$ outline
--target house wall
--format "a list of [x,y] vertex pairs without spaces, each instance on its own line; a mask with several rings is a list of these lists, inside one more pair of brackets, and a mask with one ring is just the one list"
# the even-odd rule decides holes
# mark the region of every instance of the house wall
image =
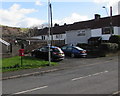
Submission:
[[102,34],[102,29],[100,28],[98,29],[92,29],[91,32],[91,37],[95,37],[103,35]]
[[101,36],[102,38],[102,40],[109,40],[110,34],[102,34],[102,28],[98,28],[100,29],[92,29],[91,32],[91,37],[97,37]]
[[[53,40],[65,40],[66,36],[66,34],[55,34],[57,35],[53,35]],[[43,35],[41,36],[36,36],[31,38],[34,38],[43,40],[47,40],[48,38],[48,36],[47,35]],[[51,40],[51,35],[50,38]]]
[[[66,31],[66,36],[65,43],[68,44],[72,44],[76,45],[78,43],[88,43],[88,39],[91,37],[97,37],[101,36],[102,38],[102,40],[109,40],[109,39],[111,35],[109,34],[102,34],[102,28],[97,28],[99,29],[91,29],[77,30]],[[120,35],[120,27],[114,27],[114,35]],[[82,31],[85,31],[85,35],[81,36],[83,35],[79,36],[78,37],[78,33]]]
[[90,37],[91,36],[90,29],[85,29],[81,30],[76,30],[66,31],[66,42],[64,43],[68,44],[72,44],[76,45],[78,43],[88,43],[88,40]]
[[[92,29],[91,32],[91,37],[95,37],[100,36],[102,37],[102,40],[109,40],[109,39],[111,35],[109,34],[102,34],[102,28],[98,28],[100,29]],[[114,27],[114,35],[120,35],[120,27]]]
[[116,27],[116,30],[115,28],[117,35],[120,35],[120,27]]
[[53,35],[53,40],[65,40],[66,38],[66,34],[55,34],[57,35]]
[[43,37],[44,37],[46,41],[47,37],[46,35],[42,35],[40,36],[35,36],[30,38],[41,39],[42,41]]
[[117,35],[118,35],[118,33],[119,27],[114,27],[114,34]]
[[4,44],[0,44],[2,45],[2,55],[4,53],[8,53],[9,49],[8,50],[9,47]]
[[120,35],[120,27],[114,27],[114,35]]
[[[112,35],[120,35],[120,27],[116,27],[116,26],[112,29],[114,29],[114,34]],[[102,33],[102,40],[109,40],[109,39],[111,35],[109,34],[103,35]]]

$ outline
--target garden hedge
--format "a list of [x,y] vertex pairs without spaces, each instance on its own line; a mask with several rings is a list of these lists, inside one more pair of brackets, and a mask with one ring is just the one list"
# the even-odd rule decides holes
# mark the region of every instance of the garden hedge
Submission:
[[119,51],[120,49],[120,35],[113,35],[109,38],[109,42],[112,43],[117,43],[119,47]]

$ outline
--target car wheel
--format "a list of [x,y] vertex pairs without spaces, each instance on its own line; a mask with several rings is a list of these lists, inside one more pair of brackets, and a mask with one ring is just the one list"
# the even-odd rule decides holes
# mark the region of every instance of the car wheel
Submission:
[[75,56],[74,52],[73,54],[72,52],[71,57],[74,58]]

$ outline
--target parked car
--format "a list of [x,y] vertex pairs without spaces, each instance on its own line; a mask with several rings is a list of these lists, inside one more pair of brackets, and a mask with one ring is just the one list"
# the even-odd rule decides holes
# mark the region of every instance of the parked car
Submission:
[[[32,50],[31,54],[34,58],[35,57],[43,59],[48,60],[49,56],[49,47],[47,46],[45,46],[34,50]],[[65,55],[63,51],[58,47],[54,46],[50,46],[51,60],[51,61],[62,60],[64,59]]]
[[66,56],[77,57],[86,57],[87,55],[87,54],[86,50],[83,49],[79,47],[75,46],[69,46],[68,45],[61,47],[61,48],[65,54]]

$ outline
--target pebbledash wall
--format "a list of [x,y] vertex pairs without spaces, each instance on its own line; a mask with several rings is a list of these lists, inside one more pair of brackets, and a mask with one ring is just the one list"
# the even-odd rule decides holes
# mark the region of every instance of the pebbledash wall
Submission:
[[[92,37],[102,37],[102,40],[109,40],[109,39],[111,35],[112,34],[103,34],[102,32],[102,28],[97,28],[99,29],[88,29],[76,30],[66,31],[66,39],[65,43],[67,44],[71,44],[76,45],[78,43],[86,43],[87,44],[88,43],[88,39]],[[113,35],[120,35],[120,27],[115,27],[117,26],[113,27],[114,32]]]
[[66,38],[65,43],[67,44],[71,44],[76,45],[78,43],[87,43],[87,41],[91,36],[91,32],[90,31],[92,30],[88,29],[84,29],[80,30],[76,30],[66,31]]

